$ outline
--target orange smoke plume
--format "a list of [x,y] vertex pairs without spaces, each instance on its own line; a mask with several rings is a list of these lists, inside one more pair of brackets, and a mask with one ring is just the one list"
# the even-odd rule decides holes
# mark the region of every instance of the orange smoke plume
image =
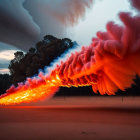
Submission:
[[140,0],[130,0],[132,6],[138,10],[139,12],[140,10]]
[[92,39],[92,43],[86,47],[82,47],[81,51],[72,53],[70,57],[68,57],[66,61],[62,62],[54,68],[47,74],[40,72],[38,76],[34,78],[28,78],[25,83],[20,83],[18,87],[12,87],[8,89],[6,93],[0,97],[0,104],[8,105],[13,104],[26,103],[38,100],[43,98],[52,96],[57,91],[59,87],[67,87],[76,86],[74,87],[83,86],[92,86],[92,88],[95,93],[98,91],[103,95],[104,94],[113,95],[119,89],[124,90],[129,87],[130,87],[136,74],[140,75],[140,25],[140,16],[131,17],[130,13],[120,13],[120,18],[124,24],[123,26],[117,25],[110,21],[107,25],[107,32],[98,32],[97,37]]

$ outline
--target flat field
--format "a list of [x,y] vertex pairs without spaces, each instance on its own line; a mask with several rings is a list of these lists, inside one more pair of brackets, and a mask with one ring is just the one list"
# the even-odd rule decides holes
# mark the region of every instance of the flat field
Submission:
[[119,140],[140,140],[140,97],[56,97],[46,101],[42,101],[34,103],[17,105],[15,106],[0,106],[0,140]]

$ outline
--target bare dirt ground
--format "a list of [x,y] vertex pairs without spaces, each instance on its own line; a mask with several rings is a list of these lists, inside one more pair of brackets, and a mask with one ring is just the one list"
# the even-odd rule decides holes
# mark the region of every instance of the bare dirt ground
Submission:
[[25,104],[20,105],[16,106],[0,106],[0,140],[61,140],[119,140],[140,140],[140,97],[65,97],[57,98],[52,99],[48,101],[43,101],[35,103]]

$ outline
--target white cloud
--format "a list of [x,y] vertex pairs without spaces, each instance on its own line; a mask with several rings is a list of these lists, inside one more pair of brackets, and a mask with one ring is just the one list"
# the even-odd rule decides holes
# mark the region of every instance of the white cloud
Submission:
[[7,74],[5,73],[9,74],[9,69],[0,69],[0,74]]
[[0,57],[1,59],[10,60],[14,58],[14,53],[17,51],[15,50],[9,50],[5,51],[1,51],[0,53]]

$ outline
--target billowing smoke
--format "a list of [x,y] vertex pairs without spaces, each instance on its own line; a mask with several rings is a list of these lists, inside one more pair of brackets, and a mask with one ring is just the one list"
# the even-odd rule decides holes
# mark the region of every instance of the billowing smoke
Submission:
[[86,47],[82,47],[79,52],[76,51],[69,56],[65,61],[61,61],[60,65],[52,66],[49,72],[40,72],[37,77],[27,78],[26,83],[19,83],[18,87],[11,86],[11,88],[7,90],[7,93],[1,96],[0,100],[0,104],[5,104],[5,105],[22,103],[26,103],[41,99],[47,97],[47,98],[54,94],[54,93],[58,91],[59,87],[67,87],[76,86],[74,87],[83,86],[92,86],[92,88],[95,93],[98,91],[103,95],[105,94],[112,95],[119,89],[124,90],[130,87],[134,82],[133,80],[137,73],[140,77],[140,25],[140,16],[136,16],[132,17],[130,13],[120,13],[119,16],[123,24],[123,26],[118,25],[113,22],[109,22],[106,27],[107,31],[105,32],[98,32],[96,37],[93,38],[91,44]]
[[70,25],[70,26],[77,23],[79,19],[83,17],[87,8],[91,7],[92,3],[92,0],[70,0],[72,1],[66,0],[29,0],[31,1],[25,0],[1,0],[0,3],[0,32],[1,30],[0,37],[0,41],[15,46],[20,49],[24,50],[28,50],[30,47],[34,46],[36,42],[40,40],[44,35],[49,34],[56,36],[63,37],[65,36],[66,29],[65,27],[66,25]]
[[132,6],[138,10],[139,12],[140,10],[140,0],[130,0]]

